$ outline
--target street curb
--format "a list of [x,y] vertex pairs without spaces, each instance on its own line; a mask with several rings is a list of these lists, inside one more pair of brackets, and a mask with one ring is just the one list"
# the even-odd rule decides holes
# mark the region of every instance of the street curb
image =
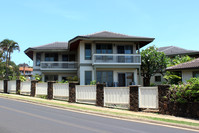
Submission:
[[[129,117],[114,115],[110,114],[102,113],[97,112],[88,110],[79,109],[67,107],[63,107],[58,105],[54,105],[45,103],[42,103],[31,101],[18,98],[15,98],[7,96],[0,96],[0,97],[14,100],[23,102],[35,104],[43,106],[51,107],[54,108],[52,107],[59,109],[65,109],[70,111],[89,114],[88,113],[91,115],[95,115],[103,117],[110,117],[114,119],[126,120],[129,121],[142,123],[156,125],[169,127],[181,129],[188,130],[193,130],[198,132],[199,131],[199,127],[184,125],[172,123],[165,122],[153,120],[150,120],[142,118]],[[90,114],[91,113],[93,114]]]

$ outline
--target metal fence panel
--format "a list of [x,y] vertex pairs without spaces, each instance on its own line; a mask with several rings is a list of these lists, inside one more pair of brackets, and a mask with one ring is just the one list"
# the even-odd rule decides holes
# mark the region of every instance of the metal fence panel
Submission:
[[12,81],[8,81],[8,92],[11,93],[16,93],[16,80],[10,80]]
[[139,87],[139,108],[152,108],[157,109],[158,107],[158,87]]
[[69,84],[67,83],[68,84],[64,83],[54,83],[53,86],[53,96],[56,100],[56,98],[61,99],[68,99],[69,95]]
[[30,95],[31,89],[31,81],[24,81],[26,82],[21,82],[21,85],[20,94],[26,94]]
[[96,85],[76,85],[76,102],[85,103],[95,104],[96,102]]
[[0,92],[4,92],[4,81],[2,80],[0,80]]
[[47,95],[47,83],[37,83],[36,86],[36,95]]
[[114,107],[121,108],[129,108],[129,87],[105,87],[104,90],[104,106]]

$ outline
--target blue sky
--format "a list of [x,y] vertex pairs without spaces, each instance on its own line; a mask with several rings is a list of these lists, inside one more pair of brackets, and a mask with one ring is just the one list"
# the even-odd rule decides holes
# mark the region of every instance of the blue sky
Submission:
[[82,35],[107,30],[109,31],[138,36],[154,37],[156,41],[146,46],[154,45],[158,47],[165,46],[169,46],[173,45],[188,49],[199,50],[199,7],[198,9],[199,0],[124,0],[5,0],[0,0],[1,5],[0,12],[0,41],[6,38],[11,39],[19,43],[21,50],[20,52],[15,52],[12,55],[12,59],[17,64],[26,62],[32,65],[32,61],[24,54],[24,50],[30,47],[41,45],[57,41],[67,41],[78,35]]

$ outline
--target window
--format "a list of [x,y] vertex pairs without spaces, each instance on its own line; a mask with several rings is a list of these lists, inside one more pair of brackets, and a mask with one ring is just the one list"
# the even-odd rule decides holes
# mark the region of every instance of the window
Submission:
[[96,53],[101,54],[112,54],[112,50],[113,52],[112,48],[112,44],[96,44]]
[[58,79],[58,75],[45,75],[45,82],[52,81],[57,81]]
[[58,61],[58,54],[56,53],[46,53],[45,56],[45,61]]
[[155,82],[161,82],[161,76],[155,76]]
[[97,71],[97,82],[102,83],[106,83],[107,86],[113,86],[113,72],[111,71]]
[[133,52],[133,47],[130,45],[120,45],[122,46],[117,46],[118,55],[119,54],[132,54]]
[[91,44],[85,44],[85,60],[91,60]]
[[194,71],[193,73],[193,77],[199,78],[199,71]]
[[92,71],[85,71],[85,85],[89,85],[92,80]]
[[41,58],[41,53],[36,53],[36,66],[40,66]]

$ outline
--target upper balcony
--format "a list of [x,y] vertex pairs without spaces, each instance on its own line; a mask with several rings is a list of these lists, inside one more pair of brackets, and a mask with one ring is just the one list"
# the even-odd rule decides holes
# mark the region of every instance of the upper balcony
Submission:
[[64,61],[42,61],[40,67],[41,70],[77,70],[77,62],[70,62],[66,61],[68,62]]
[[93,58],[92,63],[94,65],[141,65],[141,55],[139,54],[93,54]]

